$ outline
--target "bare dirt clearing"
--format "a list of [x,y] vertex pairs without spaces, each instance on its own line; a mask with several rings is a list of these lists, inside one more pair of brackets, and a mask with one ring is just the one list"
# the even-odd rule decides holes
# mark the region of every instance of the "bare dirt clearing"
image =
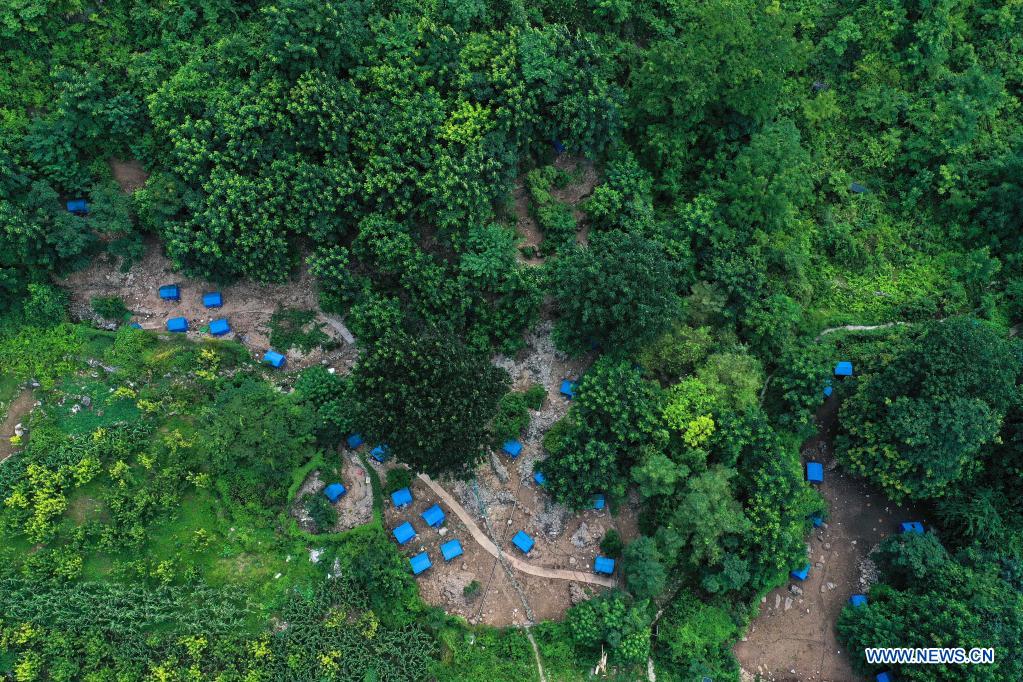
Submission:
[[839,613],[852,594],[865,592],[873,579],[873,565],[866,556],[882,539],[898,531],[899,522],[910,519],[926,521],[909,508],[895,504],[861,480],[838,470],[832,445],[839,403],[831,398],[817,412],[818,434],[803,445],[804,460],[823,461],[826,470],[825,481],[819,488],[828,503],[830,517],[824,526],[814,529],[809,541],[808,558],[812,566],[807,580],[800,582],[792,580],[767,595],[758,618],[752,623],[745,639],[735,645],[735,653],[748,680],[757,675],[765,681],[788,682],[816,681],[823,682],[850,682],[861,679],[851,669],[848,656],[836,639],[835,626]]
[[[118,296],[133,314],[132,319],[148,330],[163,331],[168,318],[184,317],[189,321],[190,338],[212,338],[201,329],[214,319],[227,318],[232,330],[225,338],[239,341],[259,356],[270,347],[268,323],[273,312],[280,306],[318,310],[315,281],[304,269],[298,277],[283,284],[263,285],[245,281],[223,286],[184,276],[174,270],[155,239],[149,239],[144,257],[126,272],[122,272],[116,259],[105,256],[96,259],[86,268],[71,275],[61,283],[70,292],[72,315],[81,320],[96,320],[90,305],[91,298],[102,296]],[[287,351],[289,368],[300,368],[325,361],[342,372],[348,372],[356,359],[355,346],[347,342],[332,320],[320,312],[316,321],[324,323],[323,331],[340,343],[338,348],[326,352],[318,348],[306,355],[294,350]],[[160,300],[158,293],[159,286],[173,283],[180,285],[181,300],[177,302]],[[223,295],[223,307],[208,310],[202,303],[202,293],[219,290]]]
[[[362,463],[354,453],[347,451],[342,455],[333,455],[345,458],[340,482],[346,489],[346,493],[333,505],[338,513],[338,521],[328,532],[337,533],[369,523],[373,516],[373,495],[370,479]],[[314,533],[319,531],[312,519],[306,511],[303,499],[306,495],[322,495],[326,486],[336,481],[324,480],[323,475],[318,469],[310,473],[297,492],[290,512],[303,530]]]
[[120,187],[122,191],[129,194],[142,187],[148,179],[149,173],[145,170],[140,162],[135,160],[125,160],[113,158],[108,160],[114,178]]
[[26,418],[33,408],[35,401],[32,391],[26,388],[22,390],[9,406],[5,417],[0,425],[0,463],[15,452],[19,448],[11,443],[10,439],[16,435],[16,427]]

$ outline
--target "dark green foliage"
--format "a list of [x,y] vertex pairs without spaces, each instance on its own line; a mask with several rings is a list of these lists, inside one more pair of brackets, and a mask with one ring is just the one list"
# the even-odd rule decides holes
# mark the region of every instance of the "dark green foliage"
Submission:
[[315,423],[312,415],[289,396],[282,395],[267,384],[241,375],[219,383],[216,398],[204,421],[201,444],[218,479],[218,484],[228,497],[240,503],[255,507],[266,506],[272,509],[283,503],[290,478],[290,472],[310,456]]
[[388,470],[383,490],[384,495],[389,495],[396,491],[410,486],[412,482],[412,475],[411,471],[402,467],[399,467]]
[[314,310],[279,307],[272,315],[269,323],[271,346],[280,352],[284,353],[294,348],[306,353],[318,347],[329,348],[333,345],[331,338],[323,331],[324,323],[315,322],[316,314]]
[[322,492],[320,493],[311,493],[304,496],[302,503],[305,510],[309,515],[319,532],[330,532],[337,522],[338,514],[336,509]]
[[636,599],[643,600],[651,598],[659,594],[664,589],[666,578],[666,572],[661,560],[661,556],[656,544],[652,538],[643,536],[630,543],[625,549],[623,554],[622,569],[625,575],[627,587]]
[[646,659],[650,645],[649,616],[646,611],[646,603],[632,603],[626,595],[617,591],[611,591],[572,607],[566,616],[566,625],[576,646],[598,653],[603,645],[613,660],[625,663],[637,663]]
[[838,442],[838,455],[854,470],[876,481],[895,499],[942,497],[955,485],[974,479],[980,470],[980,449],[995,438],[1005,414],[1016,395],[1015,383],[1021,367],[1019,351],[998,329],[969,318],[955,318],[931,323],[910,334],[888,362],[858,378],[855,394],[843,405],[841,419],[847,433]]
[[482,459],[488,433],[487,426],[496,413],[498,401],[509,385],[508,373],[491,365],[486,357],[469,350],[452,337],[428,329],[415,336],[397,329],[389,332],[362,353],[353,375],[355,391],[362,409],[360,425],[366,436],[389,445],[392,454],[416,470],[431,473],[467,473]]
[[111,296],[109,297],[95,297],[91,299],[90,304],[94,312],[102,318],[115,321],[124,321],[130,318],[131,314],[120,297]]
[[601,553],[608,557],[617,559],[621,557],[623,549],[623,542],[617,530],[613,529],[609,529],[605,534],[600,543]]
[[324,367],[318,365],[310,367],[302,372],[295,384],[295,393],[298,401],[309,406],[316,418],[316,431],[318,440],[323,446],[332,447],[344,436],[353,431],[357,409],[352,381],[347,377],[340,377],[331,373]]
[[555,332],[560,347],[578,352],[589,348],[592,339],[606,346],[635,348],[655,337],[678,318],[681,305],[677,283],[673,279],[670,258],[661,245],[641,235],[614,231],[593,235],[587,248],[575,247],[558,260],[553,273],[555,295],[558,301],[560,317]]
[[529,410],[538,410],[547,394],[542,385],[533,385],[524,392],[510,392],[503,395],[498,404],[498,410],[492,424],[494,446],[498,447],[508,440],[520,438],[529,424],[530,417]]
[[67,321],[68,296],[64,291],[53,286],[42,284],[28,284],[27,289],[27,298],[23,305],[24,319],[27,324],[39,327],[47,327]]
[[532,201],[531,209],[543,234],[543,241],[540,246],[540,251],[548,256],[570,248],[575,241],[577,226],[572,207],[553,196],[551,190],[553,184],[563,184],[568,177],[552,165],[532,170],[527,174],[526,179]]

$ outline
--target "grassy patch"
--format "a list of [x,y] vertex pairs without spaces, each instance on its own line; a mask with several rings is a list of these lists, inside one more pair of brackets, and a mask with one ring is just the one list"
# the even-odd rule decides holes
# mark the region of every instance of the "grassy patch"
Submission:
[[272,315],[269,323],[270,331],[270,342],[272,347],[281,352],[295,348],[307,353],[318,347],[328,349],[337,345],[332,340],[323,330],[324,324],[314,322],[316,315],[315,310],[279,307]]

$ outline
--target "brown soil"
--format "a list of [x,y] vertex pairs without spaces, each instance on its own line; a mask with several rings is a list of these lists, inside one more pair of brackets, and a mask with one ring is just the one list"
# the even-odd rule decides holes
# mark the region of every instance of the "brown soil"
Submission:
[[8,408],[7,413],[0,426],[0,461],[4,460],[11,455],[18,449],[9,441],[15,434],[15,426],[23,421],[33,408],[35,401],[31,390],[26,388],[14,399]]
[[135,160],[124,160],[113,158],[108,160],[114,178],[124,193],[132,193],[143,186],[149,177],[149,173],[145,170],[140,162]]
[[[235,339],[251,349],[258,359],[269,347],[269,319],[278,306],[317,310],[315,284],[311,275],[304,271],[295,279],[284,284],[261,285],[246,280],[222,287],[206,281],[185,277],[175,271],[154,238],[148,241],[144,258],[123,273],[115,259],[105,256],[97,258],[86,268],[73,274],[62,282],[71,295],[72,312],[78,319],[89,320],[96,318],[90,307],[91,298],[98,296],[117,296],[122,298],[136,321],[148,330],[163,331],[168,318],[182,316],[189,320],[189,338],[212,338],[199,329],[214,319],[228,318],[232,331],[223,339]],[[356,358],[355,346],[345,343],[341,333],[330,324],[325,324],[323,330],[341,345],[328,353],[317,348],[305,356],[295,349],[287,352],[289,370],[324,362],[343,373],[349,371]],[[159,286],[172,283],[180,284],[181,301],[162,301],[158,295]],[[202,303],[202,293],[215,290],[223,293],[224,306],[218,309],[206,309]],[[327,319],[321,314],[317,321],[326,323]]]
[[[850,682],[861,679],[851,669],[847,653],[838,642],[834,628],[838,615],[852,594],[866,592],[873,572],[867,556],[882,539],[898,531],[898,523],[909,519],[926,521],[914,510],[895,504],[865,482],[838,469],[832,446],[838,409],[838,400],[827,400],[817,413],[819,433],[803,445],[804,460],[823,461],[826,470],[825,481],[819,488],[829,507],[828,523],[814,530],[809,540],[808,553],[812,568],[805,582],[792,581],[768,594],[762,603],[760,616],[751,624],[746,637],[734,647],[746,679],[759,675],[764,681],[791,682],[810,680],[822,682]],[[793,584],[804,590],[800,596],[789,591]]]

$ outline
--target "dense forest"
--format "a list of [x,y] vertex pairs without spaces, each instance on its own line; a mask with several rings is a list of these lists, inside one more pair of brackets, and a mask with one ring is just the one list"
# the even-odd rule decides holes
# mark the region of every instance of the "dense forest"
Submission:
[[[834,626],[857,674],[879,673],[859,652],[873,646],[995,647],[995,664],[890,666],[895,680],[1023,680],[1023,349],[1016,335],[1023,304],[1023,2],[931,0],[575,0],[16,0],[0,7],[0,406],[30,385],[39,404],[0,470],[0,678],[19,680],[539,680],[533,649],[521,629],[473,627],[425,603],[381,520],[326,540],[320,563],[293,562],[310,540],[286,520],[285,509],[311,464],[327,466],[343,437],[357,429],[418,473],[469,478],[506,427],[511,382],[491,356],[514,355],[546,314],[560,351],[594,356],[566,416],[543,436],[545,488],[558,503],[580,510],[602,492],[613,507],[638,490],[642,536],[620,548],[623,586],[570,608],[565,620],[531,627],[551,680],[585,680],[604,651],[607,679],[645,680],[649,658],[661,681],[740,680],[733,650],[767,595],[805,561],[814,517],[827,519],[827,503],[805,480],[799,445],[813,434],[825,385],[840,404],[835,451],[842,470],[927,513],[927,533],[890,536],[872,553],[880,576],[865,608],[846,607]],[[124,326],[109,332],[72,317],[62,279],[104,253],[130,268],[154,241],[184,276],[279,285],[311,271],[322,310],[342,315],[358,340],[359,360],[350,374],[268,372],[236,342],[190,342]],[[555,162],[565,156],[592,161],[599,181],[576,208],[554,191],[573,180]],[[543,243],[525,247],[515,229],[516,183],[524,183]],[[111,176],[110,158],[138,160],[150,175],[142,189],[124,194]],[[838,359],[854,363],[854,377],[831,378]],[[65,209],[77,197],[89,201],[85,215]],[[72,411],[85,398],[102,410]]]

